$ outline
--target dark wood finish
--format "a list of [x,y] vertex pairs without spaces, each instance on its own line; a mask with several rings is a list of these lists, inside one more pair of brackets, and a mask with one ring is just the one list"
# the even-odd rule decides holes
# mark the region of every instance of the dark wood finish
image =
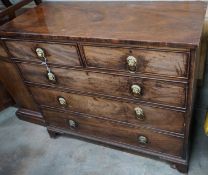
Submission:
[[10,63],[6,62],[1,62],[0,67],[0,79],[17,104],[24,108],[33,110],[34,111],[38,111],[38,108],[36,104],[35,104],[28,91],[24,85],[16,67],[16,66]]
[[2,44],[2,42],[0,42],[0,62],[1,60],[1,59],[6,58],[8,59],[9,55],[8,57],[8,54],[4,48]]
[[11,6],[13,4],[8,0],[1,0],[3,4],[7,7]]
[[[77,132],[70,132],[70,130],[65,130],[58,128],[54,126],[49,126],[48,125],[47,130],[56,134],[60,134],[63,135],[71,137],[69,138],[74,138],[83,140],[88,142],[97,144],[108,147],[123,151],[138,155],[143,156],[145,156],[154,159],[165,160],[172,164],[171,165],[172,168],[176,168],[176,165],[180,165],[181,171],[182,167],[184,167],[184,171],[188,167],[186,161],[182,160],[182,159],[177,157],[173,157],[168,155],[163,154],[162,158],[160,153],[149,150],[143,149],[139,149],[139,151],[138,152],[138,148],[133,147],[129,147],[128,145],[121,144],[119,143],[106,140],[104,140],[101,138],[93,137],[86,135],[81,134]],[[185,171],[182,172],[185,173]]]
[[[157,128],[169,131],[176,132],[183,134],[184,130],[184,113],[182,112],[172,111],[164,109],[156,108],[148,106],[141,104],[134,104],[122,102],[118,102],[111,100],[104,99],[100,98],[74,94],[41,88],[33,87],[29,87],[35,99],[40,105],[45,106],[68,109],[70,111],[87,114],[92,115],[96,117],[106,118],[111,119],[115,121],[120,121],[124,123],[129,123],[133,125],[137,125],[138,126],[143,125],[149,128]],[[138,120],[135,113],[134,108],[138,107],[142,108],[145,116],[144,121]],[[67,102],[67,106],[62,107],[58,101],[58,97],[64,97]]]
[[5,37],[8,36],[21,38],[22,36],[37,39],[47,39],[49,38],[75,41],[79,40],[83,41],[98,42],[103,42],[133,44],[141,44],[167,46],[195,47],[199,44],[204,15],[206,10],[206,4],[202,2],[130,2],[105,2],[101,3],[97,2],[68,2],[48,3],[46,2],[41,4],[37,7],[25,13],[26,14],[3,26],[1,30],[1,35]]
[[[36,105],[33,101],[27,90],[24,86],[22,81],[21,80],[19,73],[15,65],[11,64],[10,61],[9,56],[6,49],[5,48],[3,43],[1,41],[0,46],[0,75],[1,73],[0,82],[0,109],[2,109],[15,103],[19,106],[27,107],[30,109],[34,110],[38,110],[37,106]],[[8,15],[10,20],[14,18],[15,16],[15,11],[20,9],[22,7],[31,2],[33,1],[29,0],[24,0],[17,3],[13,5],[10,1],[2,0],[3,4],[8,8],[0,12],[0,18],[4,18]],[[33,122],[36,120],[36,116],[32,119],[34,120],[29,120],[30,122],[39,123],[37,122]],[[35,0],[35,3],[38,4],[42,1],[40,0]],[[3,23],[7,22],[8,19],[2,19]],[[28,112],[25,118],[27,121],[29,115]],[[17,86],[19,87],[14,87],[14,83]],[[10,82],[8,81],[13,81],[14,82]],[[43,117],[42,120],[44,121]],[[6,86],[7,90],[5,88]],[[12,97],[10,95],[11,93]],[[33,112],[32,110],[31,113]]]
[[0,110],[6,109],[5,108],[10,106],[14,104],[13,100],[9,94],[6,90],[0,82]]
[[15,17],[14,12],[19,9],[33,1],[34,0],[23,0],[21,1],[20,2],[8,7],[8,8],[0,12],[0,18],[2,18],[8,15],[14,15],[12,16]]
[[[14,19],[16,16],[16,10],[17,12],[18,10],[18,15],[20,14],[19,12],[21,12],[21,13],[25,11],[26,10],[20,9],[23,7],[33,1],[33,0],[23,0],[18,2],[14,4],[11,1],[7,0],[2,0],[2,2],[7,8],[1,11],[0,14],[1,21],[0,22],[1,25],[9,21],[10,20]],[[36,5],[38,5],[43,1],[41,0],[34,0],[34,1]]]
[[[1,19],[0,24],[1,25],[5,23],[6,21],[7,23],[9,19],[10,20],[14,18],[15,17],[15,13],[13,12],[9,12],[8,17],[4,17],[6,16],[7,16],[7,14],[3,17],[1,18],[0,19]],[[13,5],[9,0],[2,0],[1,2],[3,3],[5,7],[9,7]]]
[[50,63],[63,65],[72,66],[80,66],[79,56],[78,55],[76,45],[65,45],[55,44],[51,43],[49,44],[38,42],[32,42],[12,41],[7,41],[6,44],[9,49],[11,54],[13,58],[18,58],[30,61],[35,61],[39,63],[41,63],[45,60],[38,57],[36,53],[36,48],[41,48],[43,49],[45,53],[45,57],[47,58],[47,62]]
[[[163,135],[152,132],[148,130],[142,129],[136,128],[138,129],[131,128],[104,120],[101,120],[89,117],[79,117],[63,113],[57,112],[53,112],[44,110],[43,113],[47,121],[50,125],[69,130],[72,132],[77,132],[82,134],[100,138],[110,140],[113,142],[119,142],[133,146],[140,147],[157,151],[161,153],[168,154],[172,154],[176,156],[181,156],[182,146],[182,139],[180,138]],[[137,137],[141,135],[147,136],[148,140],[148,144],[141,144],[137,141]],[[69,123],[68,125],[68,120],[73,120],[78,123],[76,128],[70,128]]]
[[51,130],[47,129],[48,133],[50,137],[51,138],[55,139],[57,136],[59,134]]
[[[39,109],[31,96],[28,91],[23,82],[19,71],[17,67],[10,59],[7,51],[5,47],[4,43],[1,42],[0,45],[0,83],[1,94],[0,96],[4,99],[1,99],[2,109],[5,107],[15,104],[20,107],[22,107],[32,112],[33,113],[40,110]],[[28,111],[26,114],[19,117],[20,119],[28,121],[33,123],[40,124],[42,125],[42,121],[40,123],[40,118],[36,117],[38,115],[33,115],[33,117],[30,116]],[[43,117],[41,120],[43,120],[44,121]]]
[[[14,102],[12,98],[8,92],[5,88],[1,81],[1,77],[0,80],[0,110],[4,110],[3,109],[14,104]],[[3,50],[2,43],[0,43],[0,65],[2,61],[2,60],[6,60],[8,59],[8,55],[4,49]]]
[[35,4],[38,5],[43,1],[41,0],[34,0]]
[[[68,88],[72,90],[86,92],[97,93],[115,97],[132,99],[136,101],[146,101],[154,103],[158,103],[176,107],[186,108],[186,83],[177,83],[169,81],[161,80],[157,79],[141,78],[133,78],[132,76],[128,77],[115,75],[105,74],[98,73],[85,70],[74,70],[55,68],[51,67],[52,72],[56,75],[57,82],[56,85],[62,87]],[[53,83],[50,83],[46,75],[46,68],[43,66],[35,66],[27,64],[19,64],[22,73],[25,80],[31,82],[44,84],[48,85],[49,84],[53,85]],[[142,95],[134,96],[131,92],[131,87],[134,83],[142,87]]]
[[[151,156],[168,161],[181,172],[187,172],[189,156],[189,142],[196,83],[198,58],[197,57],[206,8],[206,4],[202,2],[69,2],[56,3],[42,3],[37,7],[28,11],[19,17],[1,27],[0,34],[2,41],[6,43],[6,52],[11,59],[7,60],[3,54],[2,61],[18,67],[22,76],[17,77],[13,74],[17,74],[17,67],[0,67],[0,72],[9,86],[11,92],[20,98],[24,94],[18,94],[19,86],[26,91],[27,98],[23,98],[19,102],[21,108],[19,113],[26,118],[26,116],[35,116],[34,112],[22,110],[32,108],[37,110],[36,116],[43,112],[49,134],[54,137],[59,133],[86,139],[147,156]],[[46,69],[37,58],[34,52],[36,45],[44,48],[49,62],[49,66],[57,78],[57,83],[50,83],[46,78]],[[125,58],[130,54],[137,58],[137,70],[134,74],[127,71]],[[144,111],[146,120],[138,122],[135,118],[132,108],[139,105]],[[131,94],[130,87],[134,82],[142,87],[142,95],[136,97]],[[138,145],[137,140],[138,134],[143,134],[150,139],[149,145]],[[59,107],[57,101],[58,94],[66,98],[68,106]],[[6,74],[1,69],[8,68],[12,73]],[[69,127],[69,119],[75,120],[79,125],[71,121],[71,126],[74,130]],[[36,103],[30,101],[32,96]]]
[[[117,70],[122,71],[128,71],[127,62],[127,56],[134,56],[137,60],[137,67],[136,72],[150,74],[156,74],[165,76],[182,77],[188,77],[187,71],[189,70],[187,68],[189,60],[189,53],[182,52],[164,51],[141,49],[137,48],[137,49],[132,48],[126,49],[128,48],[112,48],[100,47],[88,46],[84,46],[84,51],[86,58],[86,62],[87,66],[100,68]],[[160,62],[160,64],[157,63]]]
[[11,96],[13,100],[10,99],[9,101],[12,102],[10,105],[14,103],[15,101],[15,104],[19,107],[23,108],[26,110],[28,110],[29,111],[23,114],[20,111],[19,113],[20,119],[34,123],[42,125],[44,125],[44,118],[40,115],[36,115],[36,113],[40,113],[37,105],[34,101],[33,98],[24,84],[17,68],[17,66],[9,62],[4,61],[0,61],[0,80],[8,92]]
[[16,113],[17,117],[22,120],[37,124],[44,126],[46,126],[45,121],[45,120],[40,112],[38,112],[22,108],[20,108]]
[[182,173],[187,172],[188,172],[188,165],[187,164],[183,164],[175,163],[170,166],[175,169],[176,169],[180,172]]

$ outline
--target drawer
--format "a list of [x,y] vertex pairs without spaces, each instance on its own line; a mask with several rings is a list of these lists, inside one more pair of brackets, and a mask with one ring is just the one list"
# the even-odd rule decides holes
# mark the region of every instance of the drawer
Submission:
[[90,117],[74,116],[70,114],[45,110],[43,110],[44,117],[49,125],[53,126],[73,132],[79,133],[85,136],[89,136],[99,138],[103,140],[104,143],[106,140],[131,146],[135,148],[139,148],[148,149],[158,152],[172,155],[176,156],[181,157],[182,153],[183,145],[183,140],[182,138],[165,135],[150,131],[146,129],[140,128],[132,128],[119,124],[100,119],[97,119]]
[[[184,113],[170,110],[153,107],[147,105],[139,104],[135,104],[123,102],[94,97],[63,92],[50,89],[41,88],[33,87],[29,87],[36,101],[41,105],[54,107],[59,108],[63,108],[73,112],[83,113],[97,117],[104,118],[129,124],[138,126],[141,125],[151,128],[156,128],[161,130],[165,130],[182,134],[184,133]],[[65,100],[64,105],[58,100]]]
[[40,62],[40,63],[45,60],[44,59],[37,56],[36,50],[37,48],[41,48],[44,52],[45,57],[47,58],[47,62],[51,64],[57,64],[69,66],[80,66],[80,62],[79,57],[77,51],[76,45],[70,44],[63,44],[47,43],[35,42],[15,41],[6,41],[6,44],[9,50],[12,55],[12,57],[28,61],[33,61]]
[[[180,83],[176,83],[168,81],[152,79],[142,78],[136,78],[132,77],[115,75],[111,74],[106,74],[82,70],[56,68],[50,67],[52,71],[55,75],[57,81],[55,86],[63,87],[78,91],[93,93],[109,96],[134,100],[139,101],[144,101],[162,104],[177,107],[181,107],[185,108],[186,100],[186,84]],[[21,70],[25,80],[27,81],[49,85],[55,85],[50,83],[46,75],[46,68],[43,66],[38,66],[27,64],[18,64]],[[138,85],[141,91],[140,95],[138,94],[132,93],[132,89],[135,84],[138,89]]]
[[187,77],[188,73],[188,62],[189,54],[186,52],[178,52],[150,50],[145,49],[127,48],[117,48],[103,47],[87,46],[83,46],[86,59],[86,63],[88,67],[100,68],[107,69],[122,71],[129,71],[142,74],[153,74],[165,76],[170,77]]

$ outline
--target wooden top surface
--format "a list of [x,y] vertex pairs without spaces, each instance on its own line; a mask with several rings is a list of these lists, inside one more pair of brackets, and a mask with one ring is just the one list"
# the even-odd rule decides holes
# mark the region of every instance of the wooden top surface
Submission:
[[147,43],[156,43],[162,46],[174,45],[193,46],[197,46],[199,45],[204,19],[206,8],[206,4],[202,2],[50,2],[44,3],[30,10],[0,28],[0,35],[4,37],[8,36],[9,37],[43,39],[58,39],[63,40],[70,39],[76,41],[78,40],[85,41],[111,42],[116,43],[122,42],[130,44]]

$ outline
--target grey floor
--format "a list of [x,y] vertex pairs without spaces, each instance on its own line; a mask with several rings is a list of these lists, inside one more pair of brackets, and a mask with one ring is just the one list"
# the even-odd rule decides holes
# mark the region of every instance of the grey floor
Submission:
[[[89,143],[71,138],[61,137],[54,139],[50,139],[45,128],[19,120],[15,115],[16,108],[9,107],[0,113],[0,175],[180,175],[180,173],[170,167],[168,164],[161,162],[138,156]],[[194,125],[193,140],[190,163],[189,175],[208,175],[208,137],[203,134],[203,123],[208,105],[208,69],[207,67],[204,86],[198,90],[197,98],[197,102],[195,106]]]

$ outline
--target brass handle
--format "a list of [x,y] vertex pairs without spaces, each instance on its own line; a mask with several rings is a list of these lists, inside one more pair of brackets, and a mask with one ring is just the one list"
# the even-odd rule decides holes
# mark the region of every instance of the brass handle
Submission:
[[132,56],[128,56],[127,59],[128,70],[131,72],[135,72],[136,71],[137,63],[137,59],[136,58]]
[[66,99],[62,97],[58,97],[58,101],[61,106],[66,106],[67,104],[66,100],[64,100]]
[[56,82],[56,78],[54,73],[52,73],[47,63],[47,58],[45,56],[44,50],[41,48],[36,48],[36,53],[39,58],[43,59],[42,62],[43,60],[42,64],[46,66],[47,72],[47,76],[48,80],[54,83]]
[[50,72],[48,72],[47,75],[48,80],[52,82],[52,83],[56,83],[56,78],[54,73]]
[[137,95],[141,95],[141,87],[138,85],[132,85],[131,88],[132,94]]
[[45,58],[45,54],[43,49],[41,48],[36,48],[36,53],[39,58]]
[[137,108],[134,108],[136,116],[136,118],[140,120],[144,120],[144,114],[143,110],[139,107],[135,107]]
[[144,136],[140,135],[142,136],[138,136],[138,142],[141,144],[147,144],[148,142],[148,138]]
[[77,121],[76,123],[74,120],[69,120],[68,122],[71,129],[74,129],[78,127]]

